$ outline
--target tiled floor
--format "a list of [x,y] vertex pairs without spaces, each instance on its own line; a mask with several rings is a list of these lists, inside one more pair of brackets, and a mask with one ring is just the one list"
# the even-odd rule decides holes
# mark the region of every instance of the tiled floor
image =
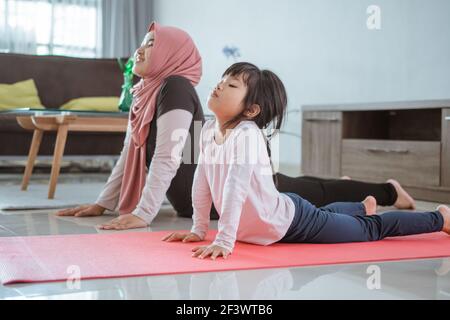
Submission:
[[[82,281],[79,289],[73,289],[64,282],[37,284],[27,284],[0,286],[0,299],[180,299],[450,299],[450,257],[446,259],[436,259],[366,264],[334,265],[329,266],[209,273]],[[96,225],[111,218],[107,216],[92,218],[78,218],[56,217],[51,209],[29,212],[0,212],[0,236],[48,235],[55,234],[75,234],[105,232],[97,229]],[[165,207],[154,221],[152,228],[139,230],[143,232],[161,230],[188,229],[191,225],[191,219],[177,218],[170,207]],[[380,288],[372,288],[369,272],[373,266],[379,267],[381,277]],[[419,209],[434,209],[436,204],[419,202]],[[3,188],[18,188],[17,183],[13,181],[9,184],[3,183],[0,187],[0,194]],[[46,194],[46,185],[42,184],[34,187],[42,190],[42,196]],[[97,190],[91,190],[95,195]]]

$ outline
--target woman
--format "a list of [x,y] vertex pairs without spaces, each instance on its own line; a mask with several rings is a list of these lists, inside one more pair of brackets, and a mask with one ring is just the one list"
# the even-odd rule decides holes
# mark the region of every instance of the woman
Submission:
[[[107,229],[125,229],[145,227],[150,224],[160,208],[166,194],[169,200],[180,215],[190,215],[192,211],[190,199],[190,189],[195,169],[194,164],[181,164],[181,152],[189,135],[194,140],[194,125],[196,121],[200,127],[204,120],[202,109],[194,87],[200,80],[202,72],[201,57],[194,43],[187,33],[177,28],[161,26],[153,22],[140,47],[136,50],[133,72],[142,79],[133,89],[133,103],[130,113],[129,123],[123,149],[116,165],[103,190],[95,204],[60,211],[56,214],[63,216],[95,216],[102,215],[106,209],[114,211],[117,207],[121,216],[100,227]],[[172,137],[176,133],[176,140]]]
[[[204,120],[202,108],[194,87],[200,81],[202,70],[201,57],[190,36],[182,30],[153,23],[135,55],[135,64],[132,72],[142,79],[133,89],[133,105],[130,112],[129,125],[120,157],[96,203],[59,211],[56,215],[82,217],[102,215],[106,209],[113,211],[118,209],[120,216],[100,228],[120,230],[145,227],[149,226],[160,208],[166,195],[179,216],[192,217],[192,201],[191,194],[193,178],[196,166],[196,149],[198,138],[194,133],[199,133]],[[322,180],[315,178],[291,178],[277,173],[280,192],[294,192],[318,205],[339,201],[361,201],[368,195],[374,195],[380,205],[395,205],[399,208],[413,207],[413,203],[398,183],[374,184],[343,180]],[[181,153],[189,136],[191,140],[186,146],[195,146],[188,151],[189,161],[181,164]],[[212,207],[211,218],[217,218],[217,212]]]

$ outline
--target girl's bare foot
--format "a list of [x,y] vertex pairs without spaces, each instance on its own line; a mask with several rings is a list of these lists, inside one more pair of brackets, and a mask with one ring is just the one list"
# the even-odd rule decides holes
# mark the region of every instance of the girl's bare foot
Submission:
[[397,199],[394,205],[397,209],[410,209],[415,210],[416,208],[415,202],[413,198],[405,191],[398,181],[397,181],[393,179],[390,179],[386,182],[393,185],[397,193]]
[[346,180],[351,180],[351,177],[347,176],[343,176],[339,179]]
[[375,215],[376,213],[377,207],[377,203],[376,199],[372,196],[367,196],[364,201],[361,202],[364,204],[366,211],[366,215]]
[[444,205],[441,205],[437,207],[437,211],[439,211],[443,217],[444,221],[443,231],[450,235],[450,209],[449,207]]

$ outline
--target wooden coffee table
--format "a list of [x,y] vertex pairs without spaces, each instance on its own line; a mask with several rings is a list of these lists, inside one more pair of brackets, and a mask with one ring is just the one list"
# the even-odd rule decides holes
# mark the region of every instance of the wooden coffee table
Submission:
[[42,138],[45,131],[57,131],[57,136],[54,151],[48,194],[48,199],[53,199],[55,194],[56,186],[60,170],[60,166],[68,133],[71,131],[86,132],[126,132],[128,122],[128,118],[109,117],[97,116],[93,117],[85,116],[79,116],[71,113],[65,114],[58,114],[17,116],[17,121],[22,128],[34,131],[31,145],[29,151],[27,163],[22,182],[21,188],[23,191],[27,190],[28,184],[33,171],[34,165],[39,149]]

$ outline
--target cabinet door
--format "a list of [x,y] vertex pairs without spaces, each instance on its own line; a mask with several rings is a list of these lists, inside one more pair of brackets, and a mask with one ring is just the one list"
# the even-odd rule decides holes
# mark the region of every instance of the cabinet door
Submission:
[[442,148],[441,169],[441,178],[442,186],[450,187],[450,109],[443,109],[442,112],[443,121],[442,124]]
[[341,150],[342,128],[342,112],[325,112],[307,111],[303,113],[302,138],[302,173],[306,175],[310,175],[322,177],[339,177],[341,169]]

